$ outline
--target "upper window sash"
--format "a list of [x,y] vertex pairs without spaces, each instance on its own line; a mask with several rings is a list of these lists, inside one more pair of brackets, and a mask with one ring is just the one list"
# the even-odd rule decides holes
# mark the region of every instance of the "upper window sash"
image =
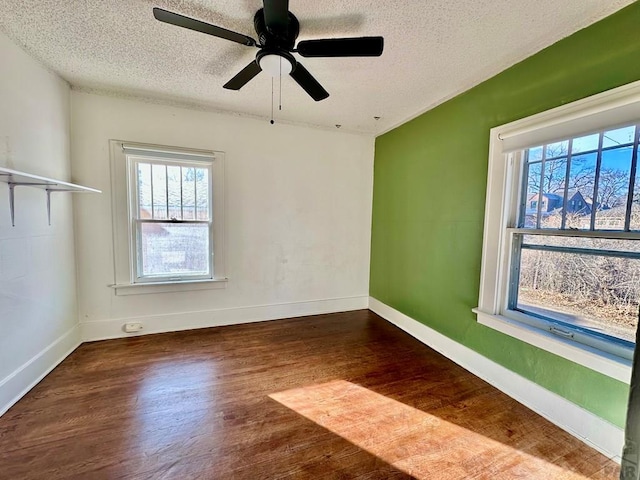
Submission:
[[[149,219],[169,221],[174,219],[183,221],[192,220],[211,221],[213,214],[213,189],[213,170],[211,161],[204,159],[198,162],[181,160],[169,160],[163,161],[155,158],[127,155],[130,187],[130,196],[131,218],[143,220],[148,218],[142,216],[141,212],[145,209],[146,213],[151,215]],[[156,216],[154,196],[154,166],[165,168],[164,185],[160,185],[159,190],[165,193],[165,201],[157,205],[164,206],[164,212],[159,212]],[[179,195],[179,212],[177,205],[170,206],[169,168],[180,168],[180,185],[179,192],[172,192]],[[141,164],[150,166],[149,170],[150,190],[147,194],[151,205],[141,205],[140,201],[142,196],[140,191],[139,172]],[[193,205],[189,204],[186,208],[192,209],[192,215],[185,215],[185,199],[185,194],[193,199]],[[198,185],[198,171],[205,171],[206,179],[200,186],[200,192]],[[185,180],[185,176],[193,175],[193,179]],[[206,216],[202,215],[203,209],[206,209]],[[204,197],[206,202],[199,202]]]
[[[613,138],[615,130],[608,129],[538,147],[524,150],[519,174],[523,178],[520,184],[517,227],[553,230],[627,231],[640,230],[640,222],[631,223],[637,187],[638,145],[640,141],[640,124],[630,124],[616,131],[619,136],[633,134],[629,142]],[[540,224],[546,214],[559,209],[561,214],[560,225],[544,226]],[[597,148],[584,149],[584,139],[590,138],[589,144],[597,137]],[[610,214],[624,207],[617,221]],[[594,165],[578,166],[579,162],[591,161]],[[567,220],[575,213],[572,224]],[[531,158],[531,151],[536,151],[535,157]],[[621,153],[622,158],[612,156]],[[533,215],[534,225],[530,224]],[[619,201],[625,204],[615,205]],[[580,225],[574,225],[580,219]]]

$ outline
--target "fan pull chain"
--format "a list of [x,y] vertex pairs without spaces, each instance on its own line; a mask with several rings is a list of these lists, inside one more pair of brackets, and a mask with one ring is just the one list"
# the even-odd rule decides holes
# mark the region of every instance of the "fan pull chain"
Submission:
[[274,118],[274,81],[272,76],[272,90],[271,95],[272,93],[271,104],[271,118],[270,123],[273,125],[275,123]]
[[279,85],[279,111],[282,111],[282,57],[280,57],[280,66]]

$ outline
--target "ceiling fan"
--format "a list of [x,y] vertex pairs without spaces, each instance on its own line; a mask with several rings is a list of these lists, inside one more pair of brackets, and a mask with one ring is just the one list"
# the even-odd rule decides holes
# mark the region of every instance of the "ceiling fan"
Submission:
[[299,33],[299,21],[288,9],[288,0],[264,0],[263,7],[257,11],[254,17],[254,26],[258,36],[258,41],[248,36],[159,8],[153,8],[154,17],[160,21],[207,34],[247,46],[259,48],[254,60],[223,86],[225,89],[239,90],[263,70],[275,76],[289,74],[316,102],[326,98],[330,95],[300,62],[291,54],[296,53],[303,57],[358,57],[381,56],[385,40],[381,36],[325,39],[300,41],[295,48],[295,42]]

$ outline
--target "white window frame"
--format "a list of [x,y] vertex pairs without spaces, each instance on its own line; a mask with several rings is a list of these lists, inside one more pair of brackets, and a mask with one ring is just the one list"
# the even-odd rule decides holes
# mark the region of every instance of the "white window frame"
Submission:
[[142,223],[168,223],[170,219],[159,220],[139,218],[139,197],[138,182],[134,181],[137,177],[138,164],[145,163],[156,165],[176,165],[187,167],[206,169],[208,183],[207,208],[210,213],[208,221],[188,220],[180,220],[180,224],[207,224],[209,246],[213,246],[212,188],[213,182],[213,158],[204,157],[200,160],[168,159],[153,157],[143,153],[127,155],[128,168],[130,211],[129,216],[131,224],[130,232],[131,236],[130,243],[131,251],[130,255],[133,260],[131,264],[131,277],[133,283],[147,283],[207,280],[212,279],[214,271],[213,254],[213,249],[210,249],[207,268],[209,273],[202,275],[189,274],[185,275],[143,275],[142,270],[142,254],[140,250],[142,237]]
[[[128,295],[187,291],[226,287],[227,278],[225,274],[225,198],[224,187],[225,183],[224,156],[223,152],[146,144],[116,140],[110,140],[113,232],[114,250],[114,282],[111,286],[117,295]],[[146,160],[151,162],[161,160],[192,165],[200,163],[209,170],[209,183],[212,194],[209,199],[210,223],[210,276],[174,276],[158,278],[138,276],[138,268],[137,229],[138,225],[136,208],[137,187],[132,180],[135,178],[134,163]]]
[[618,380],[629,383],[631,374],[631,361],[628,354],[620,356],[591,347],[534,326],[537,320],[523,313],[507,310],[509,285],[511,267],[511,233],[508,227],[514,223],[521,184],[520,173],[513,168],[517,158],[517,152],[527,148],[583,135],[606,128],[613,128],[639,122],[640,118],[640,81],[630,84],[535,115],[491,129],[490,134],[489,156],[482,261],[478,307],[474,309],[479,323]]

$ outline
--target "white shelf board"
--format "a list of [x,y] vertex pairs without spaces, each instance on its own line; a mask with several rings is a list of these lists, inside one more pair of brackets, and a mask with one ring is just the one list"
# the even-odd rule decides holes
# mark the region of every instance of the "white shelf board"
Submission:
[[0,167],[0,182],[11,184],[18,186],[28,186],[53,191],[82,192],[95,193],[102,193],[100,190],[59,180],[39,176],[6,168]]
[[31,174],[6,168],[0,166],[0,182],[8,184],[10,199],[9,206],[12,226],[15,226],[15,195],[14,191],[15,187],[29,187],[38,188],[46,191],[46,202],[48,222],[51,226],[51,192],[90,193],[102,193],[100,190],[84,186],[49,178]]

